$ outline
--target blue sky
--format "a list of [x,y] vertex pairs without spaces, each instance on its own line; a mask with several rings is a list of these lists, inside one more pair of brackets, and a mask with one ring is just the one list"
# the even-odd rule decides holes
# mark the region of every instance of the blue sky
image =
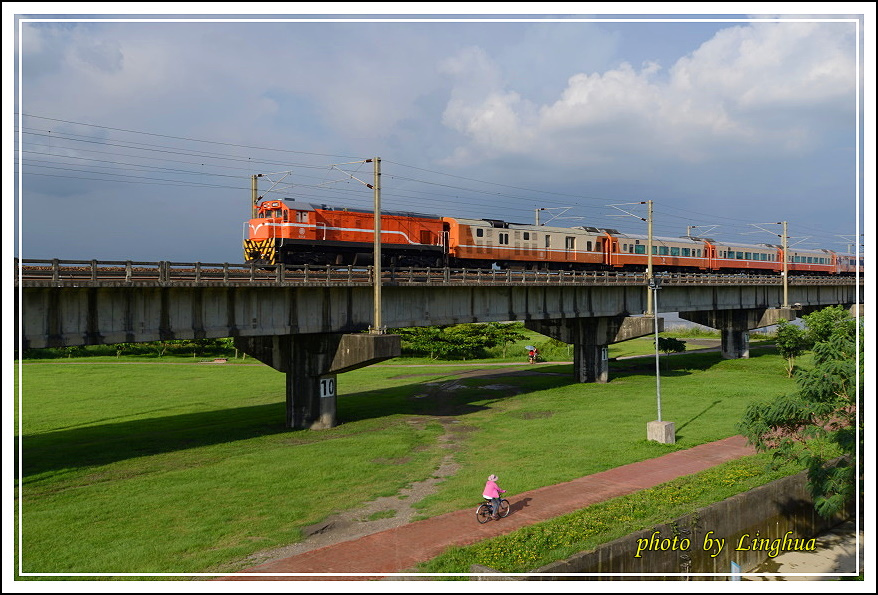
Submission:
[[[778,243],[770,222],[788,221],[792,244],[846,251],[858,241],[857,84],[870,86],[859,114],[867,151],[874,147],[874,81],[856,70],[859,49],[874,58],[874,42],[851,19],[865,11],[872,30],[874,4],[808,4],[832,14],[797,16],[775,12],[788,4],[762,4],[758,17],[749,5],[726,4],[727,15],[654,14],[667,4],[647,4],[653,22],[633,22],[638,15],[531,14],[527,22],[501,22],[500,15],[485,14],[482,22],[429,22],[420,15],[391,22],[305,22],[290,15],[251,15],[282,21],[196,22],[145,21],[132,15],[109,15],[129,22],[99,22],[93,17],[51,16],[61,22],[38,22],[46,17],[26,9],[13,56],[21,62],[19,96],[4,97],[4,112],[16,125],[6,128],[4,183],[11,197],[12,168],[23,173],[15,211],[22,223],[14,254],[26,258],[240,262],[243,224],[249,213],[249,176],[261,172],[260,191],[333,206],[371,206],[371,166],[357,162],[378,155],[382,160],[383,208],[532,223],[537,208],[557,226],[589,225],[645,234],[643,200],[654,200],[656,235],[685,236],[688,226],[720,240]],[[440,14],[441,18],[467,19],[468,15]]]

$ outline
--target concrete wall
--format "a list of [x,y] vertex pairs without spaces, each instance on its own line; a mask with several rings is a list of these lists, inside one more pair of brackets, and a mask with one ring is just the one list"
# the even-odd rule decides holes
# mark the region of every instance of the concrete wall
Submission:
[[[588,577],[563,577],[570,573],[629,573],[636,576],[616,576],[592,577],[593,580],[727,580],[726,576],[684,576],[690,573],[731,573],[731,562],[738,564],[743,572],[751,571],[769,557],[773,539],[783,547],[783,538],[800,539],[799,543],[788,543],[786,551],[808,547],[808,540],[851,517],[852,509],[831,519],[824,519],[815,512],[812,499],[806,489],[806,474],[802,473],[778,480],[703,508],[670,523],[649,528],[533,571],[534,576],[514,577],[518,580],[588,580]],[[742,549],[746,546],[752,548],[754,538],[768,542],[756,542],[762,549]],[[483,567],[474,567],[471,572],[497,572]],[[488,575],[472,580],[497,580]],[[719,539],[725,540],[722,548],[718,547]]]

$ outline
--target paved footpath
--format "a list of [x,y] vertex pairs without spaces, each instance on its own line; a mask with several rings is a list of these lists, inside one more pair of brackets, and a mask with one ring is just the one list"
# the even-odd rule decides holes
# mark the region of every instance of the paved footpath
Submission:
[[478,525],[474,513],[475,507],[434,517],[356,539],[328,546],[283,559],[263,564],[216,580],[230,581],[267,580],[369,580],[392,578],[394,574],[409,572],[419,563],[437,556],[450,546],[464,546],[509,532],[516,529],[563,515],[599,502],[661,484],[678,477],[696,473],[724,462],[756,453],[741,435],[601,472],[564,483],[540,488],[509,497],[511,509],[507,518]]

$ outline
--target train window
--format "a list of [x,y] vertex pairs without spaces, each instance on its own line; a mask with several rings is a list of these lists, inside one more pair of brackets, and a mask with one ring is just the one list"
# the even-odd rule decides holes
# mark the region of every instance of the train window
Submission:
[[683,248],[682,251],[682,256],[687,257],[691,256],[691,249],[687,248]]
[[736,251],[735,256],[736,259],[743,259],[743,252]]
[[499,233],[498,236],[498,243],[501,244],[509,244],[509,234],[507,233]]
[[[574,250],[575,248],[575,237],[567,236],[565,238],[565,249],[570,250]],[[588,249],[590,250],[590,241]]]
[[646,252],[646,246],[644,245],[637,245],[636,244],[634,253],[639,254],[645,254]]
[[701,249],[697,249],[697,257],[701,257],[702,255],[702,251]]
[[673,256],[680,256],[680,248],[678,247],[671,247],[670,250],[670,255]]
[[530,236],[529,232],[523,232],[523,240],[529,240],[530,238]]
[[660,246],[659,249],[659,255],[668,255],[669,253],[669,248],[666,246]]
[[658,254],[658,250],[657,246],[652,246],[652,253],[653,255],[657,255]]
[[625,252],[627,252],[627,244],[625,244],[623,243],[622,247],[622,251]]
[[476,231],[476,236],[479,237],[484,237],[484,230],[480,228],[477,228]]
[[744,255],[744,259],[747,260],[751,260],[752,258],[752,254],[749,252],[745,252]]
[[546,235],[545,238],[545,248],[550,248],[551,238],[551,236],[550,235]]
[[633,245],[629,245],[628,253],[635,253],[638,248],[641,248],[641,246],[636,246],[632,244]]
[[587,251],[591,251],[592,249],[592,242],[588,240],[586,248]]

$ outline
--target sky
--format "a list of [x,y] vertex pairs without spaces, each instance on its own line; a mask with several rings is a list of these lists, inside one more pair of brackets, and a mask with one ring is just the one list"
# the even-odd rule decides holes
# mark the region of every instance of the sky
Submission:
[[874,162],[874,4],[808,4],[818,15],[790,15],[788,3],[718,4],[725,14],[656,14],[668,4],[587,4],[591,9],[645,6],[650,14],[468,14],[443,12],[440,4],[432,15],[341,15],[330,12],[345,4],[282,4],[326,11],[321,14],[48,14],[66,3],[13,6],[17,27],[4,7],[4,26],[16,28],[13,52],[4,51],[4,61],[14,60],[14,96],[4,93],[4,140],[4,188],[15,197],[12,232],[15,256],[29,259],[242,262],[241,242],[250,210],[250,177],[259,173],[259,195],[344,207],[372,207],[373,157],[381,158],[381,209],[531,223],[537,218],[551,225],[608,227],[631,233],[646,233],[647,200],[653,200],[656,236],[696,235],[744,243],[780,243],[781,221],[788,221],[790,245],[847,252],[866,242],[858,225],[858,204],[866,192],[874,203],[874,178],[861,164]]

